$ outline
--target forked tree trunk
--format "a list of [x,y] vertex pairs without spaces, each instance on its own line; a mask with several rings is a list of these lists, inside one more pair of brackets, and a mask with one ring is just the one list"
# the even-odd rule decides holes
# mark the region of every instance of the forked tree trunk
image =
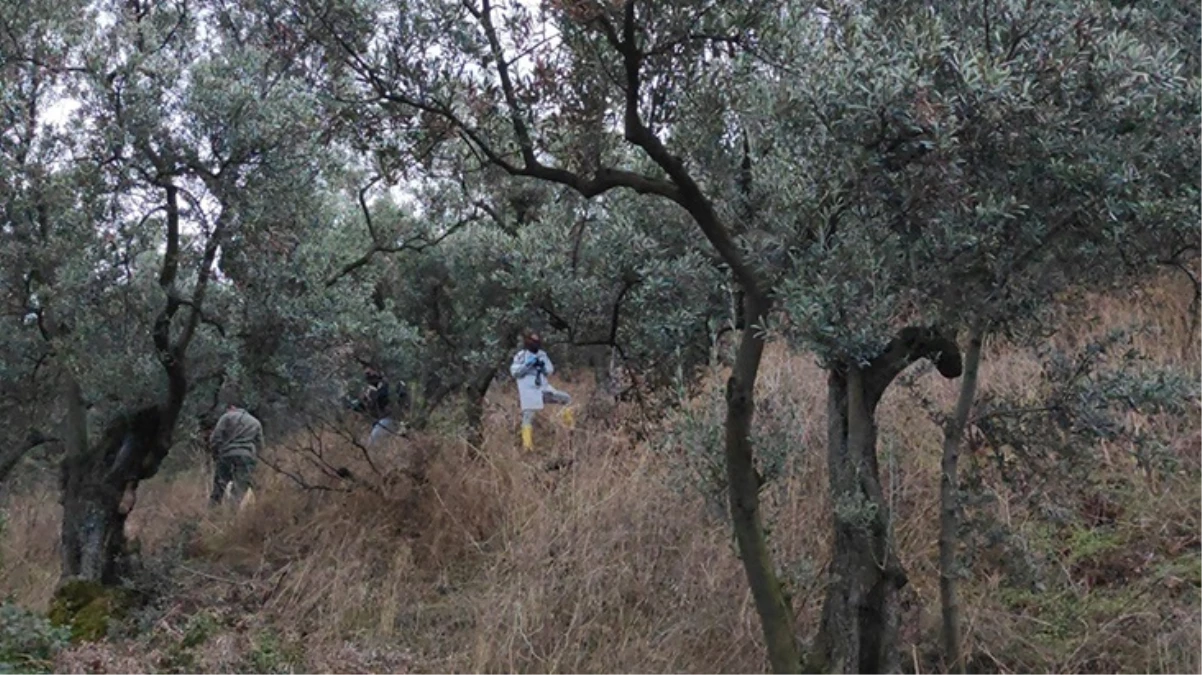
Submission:
[[[191,312],[173,344],[171,323],[184,303],[175,287],[180,261],[178,189],[170,180],[164,184],[165,200],[166,244],[158,282],[166,295],[165,305],[154,321],[151,334],[157,357],[166,374],[167,383],[165,402],[116,416],[93,445],[90,441],[82,392],[77,380],[70,372],[63,372],[67,407],[66,432],[67,451],[61,465],[62,513],[62,581],[76,579],[109,585],[119,580],[125,556],[124,520],[133,506],[139,482],[154,475],[171,447],[173,432],[187,394],[186,353],[200,320],[209,278],[222,236],[233,212],[219,196],[223,209],[205,246],[190,304]],[[155,167],[162,175],[167,173],[160,165]]]
[[91,581],[109,585],[117,583],[125,571],[126,556],[125,519],[133,507],[139,481],[154,474],[166,454],[171,432],[164,433],[165,418],[156,405],[114,418],[94,445],[89,441],[81,393],[76,382],[69,377],[66,394],[68,406],[66,430],[68,450],[61,464],[61,501],[63,508],[61,547],[62,579]]
[[892,543],[889,510],[881,488],[875,451],[876,427],[874,417],[875,402],[866,399],[863,372],[853,366],[844,372],[833,370],[828,376],[828,461],[830,486],[834,511],[834,549],[831,569],[833,576],[824,605],[820,635],[815,654],[823,670],[840,673],[896,672],[899,666],[896,639],[898,625],[897,592],[907,581]]
[[899,672],[900,664],[897,641],[899,618],[898,592],[908,582],[891,538],[891,516],[880,480],[876,450],[877,426],[874,418],[878,402],[893,379],[918,358],[932,358],[945,378],[960,376],[961,364],[957,346],[931,329],[907,328],[867,367],[851,363],[838,364],[828,374],[828,469],[833,510],[834,540],[831,573],[818,634],[809,665],[811,670],[844,673]]
[[955,412],[946,424],[941,467],[940,496],[940,532],[939,543],[940,593],[942,624],[942,639],[949,672],[961,673],[965,671],[962,655],[957,583],[958,511],[958,484],[957,463],[964,432],[976,393],[983,336],[981,329],[974,328],[970,334],[968,347],[964,359],[964,371]]

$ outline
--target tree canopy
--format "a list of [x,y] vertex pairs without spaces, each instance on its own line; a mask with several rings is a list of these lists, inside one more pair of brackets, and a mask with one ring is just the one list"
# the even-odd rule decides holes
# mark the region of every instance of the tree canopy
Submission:
[[[1162,266],[1193,272],[1199,239],[1198,10],[1184,2],[934,2],[795,3],[766,0],[601,1],[219,0],[36,2],[0,8],[0,303],[6,308],[0,328],[0,478],[39,445],[64,463],[66,573],[109,581],[117,572],[106,554],[89,563],[88,531],[123,528],[120,498],[154,475],[171,448],[209,422],[222,403],[241,402],[281,428],[338,408],[365,365],[381,368],[413,394],[415,426],[460,401],[478,434],[482,402],[525,326],[550,334],[566,365],[594,367],[610,396],[650,397],[696,377],[732,333],[722,446],[731,519],[773,669],[896,670],[896,593],[907,581],[888,536],[890,518],[877,472],[875,408],[890,383],[912,364],[928,359],[945,378],[974,373],[982,335],[1039,336],[1050,330],[1048,309],[1067,294],[1131,284]],[[837,556],[847,577],[830,585],[821,635],[805,661],[759,513],[755,391],[765,343],[778,338],[816,355],[829,377],[829,464]]]

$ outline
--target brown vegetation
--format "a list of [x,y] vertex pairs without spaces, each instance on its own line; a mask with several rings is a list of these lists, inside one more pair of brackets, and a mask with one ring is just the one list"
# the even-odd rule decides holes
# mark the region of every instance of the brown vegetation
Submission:
[[[670,457],[586,419],[575,433],[546,418],[537,457],[522,455],[512,434],[513,404],[504,386],[494,392],[485,424],[485,458],[473,461],[461,440],[433,434],[402,441],[374,458],[382,476],[361,462],[358,450],[329,436],[324,442],[364,485],[350,492],[299,489],[293,481],[263,466],[255,500],[239,513],[206,509],[209,474],[205,467],[146,481],[128,522],[129,538],[139,540],[147,575],[159,574],[165,596],[129,622],[146,624],[103,643],[76,646],[60,655],[57,669],[76,672],[197,671],[386,671],[753,672],[766,668],[757,617],[727,524],[706,510],[697,491],[675,489]],[[995,513],[1056,571],[1055,582],[1035,592],[1004,585],[1003,561],[984,552],[961,589],[966,661],[977,671],[1199,672],[1199,422],[1195,409],[1186,434],[1172,443],[1182,469],[1153,480],[1135,469],[1122,448],[1098,448],[1095,482],[1108,488],[1082,495],[1074,524],[1062,529],[999,484]],[[879,415],[882,482],[894,507],[896,546],[911,581],[903,592],[902,640],[909,670],[940,670],[938,571],[940,429],[924,412],[913,392],[897,386],[884,398]],[[772,547],[792,592],[800,637],[815,635],[822,601],[821,575],[831,540],[825,469],[825,377],[812,359],[774,344],[767,352],[757,395],[802,408],[806,441],[795,453],[796,462],[764,504]],[[23,605],[45,611],[58,576],[58,504],[52,486],[7,498],[0,565],[0,589]],[[1091,300],[1093,321],[1058,339],[1077,342],[1108,327],[1148,321],[1154,328],[1137,345],[1161,362],[1199,373],[1188,291],[1167,283],[1126,297]],[[985,346],[980,378],[982,392],[1028,387],[1039,371],[1031,351],[995,342]],[[950,412],[958,384],[927,376],[915,386]],[[276,446],[269,458],[288,463],[289,450]],[[584,384],[566,387],[583,400]]]

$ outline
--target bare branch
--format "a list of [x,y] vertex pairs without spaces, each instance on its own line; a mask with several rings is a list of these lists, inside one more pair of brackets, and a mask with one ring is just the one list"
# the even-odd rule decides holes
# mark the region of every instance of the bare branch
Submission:
[[522,165],[515,164],[500,153],[471,125],[453,111],[449,105],[431,99],[407,95],[394,90],[381,76],[376,67],[366,61],[338,32],[324,17],[320,19],[340,48],[381,101],[393,103],[438,116],[451,123],[467,145],[482,154],[488,161],[510,175],[536,178],[571,188],[587,198],[596,196],[617,188],[628,188],[642,194],[656,194],[679,202],[679,189],[669,181],[614,167],[601,167],[590,178],[562,168],[546,166],[538,160],[509,76],[504,53],[488,12],[469,7],[484,25],[497,68],[505,70],[504,80],[509,82],[504,91],[523,161]]
[[273,470],[287,477],[303,489],[308,490],[314,490],[332,492],[350,492],[350,488],[338,488],[324,485],[308,483],[302,476],[288,471],[276,464],[272,462],[264,456],[260,455],[259,460],[264,464]]
[[344,277],[367,265],[377,253],[386,254],[398,253],[404,251],[420,252],[437,245],[466,225],[479,219],[479,213],[474,213],[454,223],[445,231],[434,239],[428,239],[422,234],[403,241],[398,244],[386,244],[374,242],[372,248],[359,257],[343,266],[338,272],[326,280],[325,287],[331,287]]
[[31,430],[24,443],[12,447],[0,455],[0,482],[2,484],[9,474],[16,466],[30,451],[39,446],[45,444],[61,442],[59,438],[49,437],[36,430]]

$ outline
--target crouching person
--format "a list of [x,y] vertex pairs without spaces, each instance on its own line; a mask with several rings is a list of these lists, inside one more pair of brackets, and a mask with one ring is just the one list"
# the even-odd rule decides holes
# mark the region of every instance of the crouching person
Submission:
[[[554,367],[543,348],[538,333],[527,331],[523,337],[523,348],[514,356],[510,369],[511,375],[517,382],[521,411],[521,435],[523,448],[527,450],[533,449],[533,422],[536,412],[543,409],[546,403],[568,406],[572,400],[570,395],[551,386],[547,378],[554,373]],[[563,415],[565,423],[572,424],[572,410],[565,407]]]
[[231,404],[218,421],[209,439],[210,449],[215,461],[215,469],[213,487],[210,497],[210,505],[220,504],[223,499],[227,486],[232,484],[231,495],[235,503],[240,503],[246,492],[252,485],[252,475],[257,463],[257,456],[263,450],[264,440],[261,422],[244,409]]

